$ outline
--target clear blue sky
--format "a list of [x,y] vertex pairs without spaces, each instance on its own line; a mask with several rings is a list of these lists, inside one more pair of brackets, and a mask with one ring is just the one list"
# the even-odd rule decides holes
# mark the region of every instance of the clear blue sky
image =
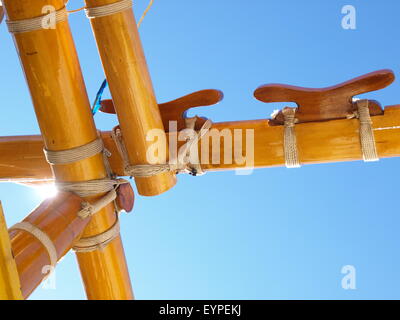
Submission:
[[[277,168],[257,170],[250,176],[236,176],[233,172],[211,173],[201,177],[181,176],[176,187],[163,195],[151,198],[137,197],[134,212],[122,216],[122,234],[136,297],[142,299],[384,299],[400,299],[399,214],[397,173],[400,165],[400,159],[385,159],[375,163],[358,162],[305,166],[300,169]],[[260,84],[276,82],[315,87],[331,85],[377,69],[390,68],[400,77],[399,56],[400,2],[396,0],[313,0],[303,1],[287,0],[219,1],[155,0],[154,6],[146,18],[140,31],[158,100],[164,102],[197,90],[211,88],[222,89],[226,95],[224,101],[216,107],[200,109],[196,112],[217,121],[267,118],[277,106],[264,104],[255,100],[251,94]],[[3,24],[0,29],[1,59],[0,96],[3,111],[0,120],[0,135],[39,134],[29,94],[11,37]],[[71,16],[70,21],[89,95],[92,100],[104,76],[88,22],[81,11]],[[85,297],[74,255],[69,253],[57,267],[57,290],[37,289],[31,299],[81,299]],[[27,187],[10,184],[0,184],[0,193],[9,226],[19,221],[41,201],[37,194]],[[399,79],[389,88],[367,95],[385,105],[400,103]],[[344,30],[341,26],[341,8],[348,3],[357,9],[357,30]],[[357,290],[341,289],[341,267],[353,264],[357,272]],[[100,129],[108,130],[117,123],[113,116],[98,114],[95,119]],[[137,0],[135,4],[136,17],[140,16],[147,4],[147,0]],[[69,8],[81,7],[82,1],[70,1]]]

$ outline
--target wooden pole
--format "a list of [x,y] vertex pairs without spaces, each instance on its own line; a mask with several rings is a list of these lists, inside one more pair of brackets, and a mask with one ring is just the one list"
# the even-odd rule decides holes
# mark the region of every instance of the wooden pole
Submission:
[[[81,204],[83,200],[75,194],[65,192],[61,192],[54,198],[46,199],[22,221],[31,223],[45,233],[51,240],[57,252],[58,259],[61,259],[72,247],[74,242],[78,240],[89,222],[88,218],[82,219],[77,216],[77,212],[81,209]],[[12,251],[15,259],[21,284],[21,290],[25,300],[41,282],[50,270],[50,258],[47,250],[39,240],[29,233],[25,231],[11,229],[10,234]]]
[[[68,21],[58,22],[55,29],[42,29],[13,35],[32,98],[36,114],[46,148],[53,151],[70,149],[87,144],[96,139],[97,133],[93,119],[77,55],[70,30]],[[102,250],[77,254],[78,260],[86,292],[89,299],[132,299],[133,295],[121,239],[119,235]],[[61,182],[82,181],[105,178],[106,174],[102,154],[71,164],[51,166],[56,180]],[[43,6],[53,6],[57,11],[64,7],[64,0],[36,0],[28,3],[23,0],[5,0],[4,4],[8,19],[12,21],[42,16]],[[83,233],[83,237],[88,237],[102,233],[114,225],[116,218],[114,205],[110,204],[95,215]]]
[[21,300],[23,299],[21,291],[21,287],[17,268],[11,247],[9,235],[1,203],[0,204],[0,300]]
[[4,17],[4,10],[0,2],[0,23],[1,23]]
[[[346,161],[362,160],[362,155],[359,137],[359,121],[355,119],[345,119],[320,122],[311,122],[299,124],[295,127],[299,152],[301,163],[305,164],[328,163]],[[43,144],[40,136],[20,136],[18,137],[0,137],[0,180],[17,182],[26,181],[38,181],[49,178],[50,168],[46,162],[41,151]],[[222,133],[225,129],[233,136],[235,130],[241,130],[243,145],[242,153],[245,155],[248,151],[245,143],[245,135],[246,129],[254,130],[254,168],[260,168],[284,166],[283,141],[283,126],[270,126],[268,120],[253,120],[251,121],[243,121],[214,123],[212,127]],[[400,157],[400,105],[386,107],[383,115],[372,117],[374,133],[379,158]],[[224,149],[233,156],[233,144],[226,142],[222,137],[220,148],[221,159],[219,163],[212,163],[211,155],[216,152],[210,142],[208,152],[210,156],[208,164],[202,164],[202,168],[206,171],[232,170],[243,168],[245,164],[231,163],[226,163],[223,157]],[[113,171],[119,175],[123,175],[123,164],[109,132],[103,132],[102,137],[107,148],[112,154],[110,161]],[[202,156],[202,150],[200,145],[200,159]],[[178,146],[183,143],[179,141]]]
[[[146,141],[146,136],[151,130],[158,129],[164,130],[160,112],[156,100],[133,13],[130,9],[122,12],[102,17],[90,19],[91,24],[96,41],[119,121],[125,144],[127,148],[129,159],[132,165],[149,163],[145,153],[152,142]],[[147,196],[157,195],[168,190],[176,184],[176,177],[171,173],[163,173],[152,177],[142,178],[136,178],[135,180],[139,194]],[[87,7],[92,8],[117,2],[120,0],[85,0]]]

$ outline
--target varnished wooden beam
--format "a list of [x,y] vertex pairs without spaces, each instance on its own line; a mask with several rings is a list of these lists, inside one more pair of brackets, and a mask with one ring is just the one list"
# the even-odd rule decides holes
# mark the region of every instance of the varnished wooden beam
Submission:
[[[150,144],[146,139],[146,135],[149,130],[158,129],[164,130],[159,108],[157,104],[135,20],[132,10],[128,9],[118,13],[91,19],[90,21],[111,93],[121,129],[127,149],[127,154],[131,164],[147,164],[146,151]],[[176,182],[175,174],[168,172],[149,177],[136,179],[137,189],[140,195],[152,196],[160,194],[172,188]],[[85,0],[86,6],[89,8],[113,4],[120,0]]]
[[[359,123],[357,119],[344,119],[319,122],[311,122],[299,124],[295,127],[297,138],[300,159],[302,164],[331,163],[343,161],[363,160],[359,138]],[[4,181],[19,181],[51,179],[51,171],[44,158],[42,151],[43,143],[40,136],[0,137],[0,179]],[[246,129],[254,131],[254,168],[262,168],[280,166],[284,166],[283,135],[283,126],[269,125],[269,120],[254,120],[252,121],[243,121],[214,123],[212,129],[218,129],[220,133],[225,129],[233,135],[234,130],[242,130],[244,143]],[[396,157],[400,156],[400,105],[386,107],[383,115],[374,116],[372,119],[378,154],[380,158]],[[221,138],[220,153],[222,157],[219,163],[212,163],[211,155],[213,154],[212,143],[210,143],[209,150],[210,158],[208,164],[201,164],[205,171],[242,169],[246,164],[225,163],[223,157],[225,148],[232,154],[232,144],[225,144],[225,140]],[[119,175],[123,174],[121,159],[109,132],[103,132],[102,136],[106,147],[112,154],[110,161],[113,171]],[[248,151],[246,145],[241,152],[245,155]],[[201,158],[201,143],[199,149]]]
[[13,254],[9,234],[6,223],[1,202],[0,205],[0,300],[20,300],[23,298],[21,290],[21,286],[16,263]]

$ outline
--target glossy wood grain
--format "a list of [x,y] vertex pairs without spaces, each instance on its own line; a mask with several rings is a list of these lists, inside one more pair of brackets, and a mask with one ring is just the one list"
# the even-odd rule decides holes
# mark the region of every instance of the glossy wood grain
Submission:
[[9,234],[4,215],[2,206],[0,201],[0,300],[21,300],[23,299],[17,266],[13,254]]
[[[164,127],[166,132],[172,131],[174,130],[170,130],[170,121],[176,121],[177,126],[173,129],[179,131],[186,128],[185,118],[187,117],[187,113],[189,109],[197,107],[214,105],[222,101],[223,97],[222,91],[211,89],[198,91],[168,102],[159,104],[159,107]],[[100,110],[105,113],[114,114],[116,113],[112,99],[102,100]],[[196,122],[195,129],[199,130],[203,125],[207,119],[200,116]]]
[[[23,220],[31,223],[47,234],[52,241],[57,251],[58,259],[61,259],[72,247],[74,242],[78,240],[89,222],[89,219],[82,219],[77,216],[77,212],[81,209],[82,199],[72,193],[60,192],[57,197],[48,199],[43,202],[31,213]],[[50,259],[46,248],[33,236],[25,231],[17,230],[12,230],[10,233],[12,250],[15,259],[20,280],[23,297],[26,299],[41,282],[49,270],[45,267],[50,265]]]
[[[362,155],[359,138],[359,121],[355,119],[339,119],[321,122],[308,122],[299,124],[295,126],[300,157],[302,164],[330,163],[346,161],[362,160]],[[48,175],[49,168],[39,150],[42,144],[40,136],[22,136],[18,137],[0,138],[0,179],[4,181],[13,181],[20,182],[26,177],[33,179],[40,179]],[[254,131],[254,168],[284,166],[283,127],[271,124],[271,120],[265,119],[263,120],[253,120],[215,123],[211,127],[220,131],[227,130],[233,135],[235,130],[241,130],[244,142],[246,129]],[[400,105],[386,107],[383,115],[373,116],[372,120],[379,158],[400,157]],[[111,151],[110,163],[114,172],[119,175],[123,175],[123,164],[109,132],[103,132],[102,137],[106,148]],[[209,164],[202,164],[202,168],[206,171],[229,170],[243,168],[244,164],[226,163],[222,157],[219,163],[214,163],[209,159]],[[226,148],[228,153],[233,153],[233,144],[225,145],[225,140],[221,139],[221,150]],[[35,161],[21,160],[22,155]],[[210,158],[213,153],[212,144],[209,148]],[[242,152],[246,155],[247,149],[245,144]],[[19,163],[18,167],[11,167],[14,162]],[[24,146],[31,152],[23,153]],[[200,143],[199,151],[201,156],[202,152]],[[2,150],[8,150],[6,155]],[[178,146],[183,144],[179,141]],[[12,140],[6,143],[5,140]]]
[[[28,85],[45,146],[49,150],[64,150],[84,145],[96,139],[97,132],[90,109],[90,105],[82,75],[78,58],[70,30],[68,21],[64,21],[57,24],[55,29],[44,29],[14,35],[15,42]],[[78,258],[82,273],[93,275],[89,277],[83,276],[88,297],[95,299],[129,299],[133,297],[127,266],[120,237],[116,237],[103,251],[84,253],[80,254]],[[102,154],[87,159],[67,165],[56,165],[51,168],[55,179],[59,181],[82,181],[105,178],[106,174]],[[25,0],[5,0],[4,4],[9,20],[26,19],[42,15],[42,8],[46,5],[51,5],[58,10],[64,6],[64,0],[39,0],[31,1],[29,6]],[[83,234],[86,237],[99,234],[110,228],[116,220],[114,204],[110,204],[96,214],[91,220]]]
[[[391,70],[379,70],[331,87],[314,89],[315,88],[305,88],[281,84],[270,84],[261,86],[254,92],[254,96],[259,100],[266,103],[279,102],[295,102],[299,108],[295,111],[298,122],[321,121],[335,119],[345,118],[355,110],[352,100],[353,97],[360,94],[385,88],[393,82],[395,77]],[[375,101],[370,101],[370,114],[375,115],[382,114],[383,112],[379,103]],[[283,124],[284,119],[282,112],[279,112],[272,124]]]
[[4,9],[0,3],[0,25],[4,17]]
[[[148,164],[146,151],[152,143],[145,138],[153,130],[164,130],[163,124],[158,107],[136,24],[134,14],[130,9],[119,13],[98,18],[90,19],[90,21],[112,97],[127,150],[130,164]],[[139,194],[149,196],[159,195],[173,187],[177,181],[173,173],[168,172],[149,177],[135,179],[136,186]],[[86,7],[95,7],[114,3],[119,0],[85,0]],[[165,161],[160,157],[159,162]]]

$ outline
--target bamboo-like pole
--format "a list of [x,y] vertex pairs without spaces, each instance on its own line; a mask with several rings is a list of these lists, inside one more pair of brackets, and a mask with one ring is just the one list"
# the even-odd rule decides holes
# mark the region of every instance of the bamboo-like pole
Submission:
[[[102,17],[90,19],[91,24],[115,107],[131,164],[147,164],[146,152],[151,142],[146,141],[146,136],[151,130],[158,129],[164,130],[160,112],[156,100],[133,13],[130,9],[119,13]],[[164,173],[151,177],[135,179],[139,194],[147,196],[154,196],[166,191],[175,185],[176,177],[171,173]],[[120,0],[85,0],[86,6],[92,8],[117,2]]]
[[[62,21],[57,24],[55,29],[42,29],[13,35],[30,91],[43,139],[45,148],[53,151],[69,149],[84,145],[96,139],[97,133],[90,109],[90,105],[87,95],[68,21]],[[77,254],[78,260],[86,292],[89,299],[132,299],[133,295],[122,244],[119,235],[102,250]],[[105,178],[106,174],[102,154],[68,165],[56,165],[51,167],[56,181],[82,181]],[[28,2],[23,0],[5,0],[4,4],[8,19],[12,21],[43,16],[42,9],[52,5],[57,11],[64,7],[64,0],[37,0]],[[114,225],[116,218],[114,205],[110,204],[93,216],[92,220],[83,233],[83,237],[89,237],[104,232]]]
[[0,2],[0,23],[1,23],[4,17],[4,10]]
[[19,300],[23,299],[22,295],[20,282],[17,268],[11,247],[10,239],[8,231],[6,224],[2,206],[0,201],[0,300]]
[[[300,159],[302,164],[330,163],[335,162],[362,160],[362,155],[359,137],[359,121],[355,119],[344,119],[319,122],[312,122],[297,124],[295,128]],[[0,137],[0,180],[16,182],[45,179],[49,177],[50,170],[40,150],[44,146],[40,136],[20,136],[18,137]],[[243,155],[249,154],[245,136],[246,130],[254,130],[254,168],[260,168],[284,166],[283,131],[283,126],[270,126],[267,120],[254,120],[250,121],[224,122],[213,124],[212,129],[216,129],[221,133],[228,131],[233,138],[235,130],[241,130],[243,146],[242,151]],[[383,115],[375,116],[371,118],[379,158],[400,157],[400,105],[386,107]],[[234,152],[233,142],[221,138],[219,148],[212,147],[211,138],[208,138],[210,142],[208,147],[209,163],[202,163],[202,168],[206,171],[232,170],[242,168],[246,165],[235,162],[227,163],[223,157],[225,151],[233,156]],[[102,136],[106,148],[112,152],[110,163],[113,171],[119,175],[123,175],[123,164],[109,132],[103,132]],[[219,163],[213,163],[211,157],[219,149],[221,156]],[[199,148],[200,158],[203,158],[202,141],[208,137],[203,137]],[[177,142],[179,147],[184,142]],[[169,134],[171,138],[176,135]]]
[[[46,199],[23,220],[32,224],[47,234],[56,248],[58,259],[61,259],[72,247],[75,241],[77,241],[89,222],[88,218],[82,219],[77,216],[77,212],[81,209],[81,204],[83,200],[75,194],[65,192],[61,192],[54,198]],[[25,231],[11,229],[10,234],[12,251],[15,259],[21,284],[21,289],[24,299],[28,297],[50,271],[50,259],[47,250],[39,240]]]

